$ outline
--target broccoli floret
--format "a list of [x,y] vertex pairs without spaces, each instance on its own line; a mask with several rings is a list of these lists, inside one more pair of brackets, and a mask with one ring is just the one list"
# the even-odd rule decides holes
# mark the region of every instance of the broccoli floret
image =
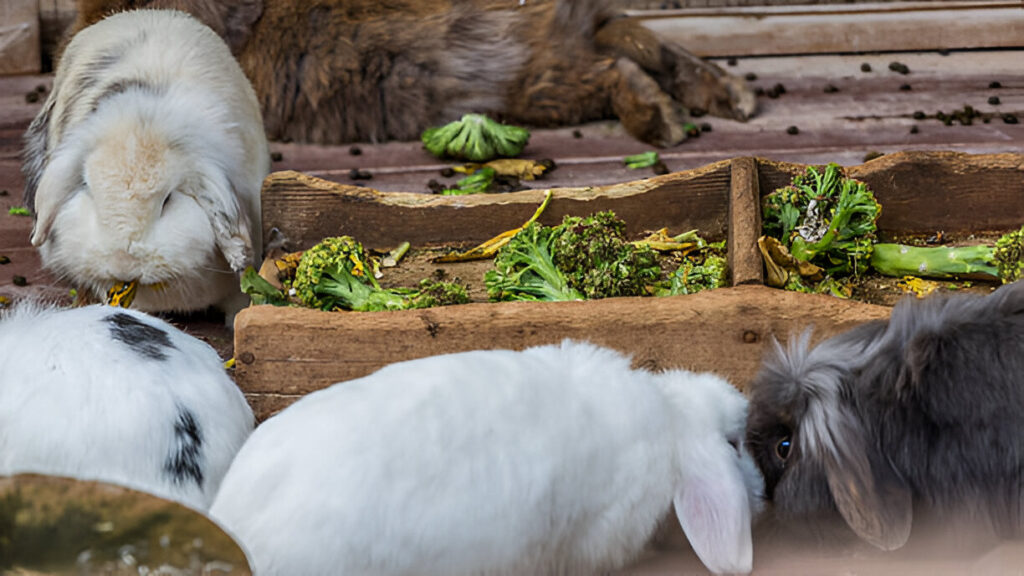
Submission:
[[293,287],[297,297],[304,306],[326,310],[340,309],[361,311],[392,310],[407,308],[406,298],[402,295],[381,288],[375,278],[376,261],[364,253],[363,246],[349,236],[327,238],[304,253],[296,271]]
[[898,277],[913,276],[944,279],[965,277],[986,276],[1008,283],[1021,279],[1024,256],[1024,226],[1019,230],[1005,234],[993,246],[983,245],[960,247],[946,246],[920,247],[898,244],[880,243],[875,245],[871,260],[872,266],[881,274]]
[[466,114],[462,119],[443,126],[430,128],[423,132],[421,139],[426,149],[437,157],[448,157],[469,160],[475,162],[484,162],[499,156],[511,157],[520,154],[528,141],[530,134],[525,128],[501,124],[479,114]]
[[625,223],[617,218],[613,212],[606,211],[584,218],[567,216],[557,229],[557,236],[553,244],[554,263],[568,280],[569,285],[589,299],[623,296],[638,296],[646,294],[646,287],[659,279],[660,271],[655,252],[647,245],[632,245],[624,237]]
[[649,286],[661,276],[656,255],[648,246],[634,246],[622,237],[625,225],[610,212],[602,212],[586,218],[566,217],[560,225],[548,228],[534,222],[527,226],[499,251],[495,261],[495,269],[487,273],[485,280],[491,300],[572,300],[645,295]]
[[466,286],[457,282],[450,282],[425,279],[420,281],[419,290],[410,296],[410,308],[424,308],[469,303],[469,298]]
[[666,295],[690,294],[709,289],[719,288],[726,285],[728,268],[726,258],[715,255],[707,255],[701,264],[695,263],[693,259],[687,258],[682,264],[669,278],[669,289]]
[[485,283],[490,299],[496,301],[508,300],[553,301],[582,300],[584,296],[571,287],[553,261],[553,244],[558,235],[554,228],[545,227],[536,222],[531,222],[521,230],[506,244],[499,250],[495,258],[495,268],[485,274]]
[[796,259],[812,263],[824,269],[827,274],[856,275],[866,272],[875,238],[876,225],[881,209],[873,194],[864,183],[842,177],[839,165],[829,164],[823,172],[812,166],[794,179],[792,185],[779,189],[765,197],[763,202],[764,232],[779,239]]

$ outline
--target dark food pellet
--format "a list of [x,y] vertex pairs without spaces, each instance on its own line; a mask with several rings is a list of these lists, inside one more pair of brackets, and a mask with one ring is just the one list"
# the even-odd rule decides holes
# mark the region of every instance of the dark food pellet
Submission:
[[988,104],[993,105],[999,105],[1001,102],[999,97],[997,96],[992,96],[987,99]]
[[705,116],[708,112],[704,109],[700,108],[690,108],[690,115],[695,118]]
[[35,91],[40,94],[43,94],[47,92],[47,86],[44,84],[40,84],[36,86]]
[[17,286],[26,286],[28,283],[27,279],[23,276],[19,275],[13,275],[12,280],[13,284]]
[[766,93],[763,87],[756,87],[755,90],[755,95],[758,96],[762,96]]
[[349,178],[353,180],[368,180],[373,178],[372,173],[366,170],[354,169],[350,170],[349,174]]
[[1018,120],[1016,116],[1012,114],[1003,114],[1002,118],[1005,124],[1017,124]]
[[911,91],[913,87],[909,84],[900,84],[899,90],[904,91]]
[[8,196],[9,192],[5,189],[1,190],[0,191],[0,197],[4,197]]
[[799,130],[797,126],[789,126],[786,131],[787,133],[791,135],[795,135],[799,133]]
[[988,87],[991,89],[998,89],[1002,87],[1001,82],[997,81],[991,81]]
[[664,175],[669,173],[670,171],[667,166],[664,162],[660,160],[651,166],[653,171],[656,175]]
[[578,129],[574,130],[573,130],[572,134],[573,138],[579,139],[583,138],[583,133]]
[[28,103],[37,103],[40,98],[40,93],[33,91],[25,94],[25,101]]
[[871,72],[872,68],[870,64],[868,63],[865,63],[861,64],[860,68],[862,72]]
[[911,134],[915,134],[919,133],[919,129],[917,125],[911,127],[910,132]]
[[732,57],[727,59],[727,65],[730,66],[736,66],[738,62],[736,58]]
[[430,179],[427,184],[428,189],[434,194],[441,194],[444,190],[444,186],[434,179]]
[[10,263],[10,258],[4,255],[0,255],[0,265],[5,265]]
[[281,152],[276,151],[271,153],[271,160],[274,162],[279,162],[283,160],[283,156]]
[[712,130],[712,126],[711,124],[707,122],[702,122],[699,127],[702,132],[711,132]]
[[908,66],[900,62],[894,61],[889,64],[888,68],[893,71],[903,75],[909,74],[910,70]]
[[745,79],[748,81],[755,81],[757,80],[757,76],[755,73],[751,72],[745,75]]
[[824,92],[827,93],[834,93],[839,92],[839,88],[831,84],[829,84],[824,87]]
[[357,156],[362,154],[362,149],[358,146],[350,146],[348,151],[350,155]]
[[766,94],[771,98],[775,99],[786,92],[785,86],[780,83],[776,83]]
[[454,169],[450,167],[445,167],[440,170],[440,173],[442,177],[449,178],[454,177],[455,173]]
[[922,111],[915,111],[913,114],[913,118],[917,120],[925,119],[926,118],[926,114]]

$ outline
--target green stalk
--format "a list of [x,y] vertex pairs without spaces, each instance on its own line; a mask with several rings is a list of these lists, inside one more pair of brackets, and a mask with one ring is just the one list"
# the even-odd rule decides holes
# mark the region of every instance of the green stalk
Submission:
[[918,247],[887,243],[875,244],[871,259],[871,266],[881,274],[898,277],[911,276],[946,279],[964,276],[989,276],[996,280],[1000,278],[999,271],[993,260],[993,247],[984,245],[963,247],[940,246],[936,247]]

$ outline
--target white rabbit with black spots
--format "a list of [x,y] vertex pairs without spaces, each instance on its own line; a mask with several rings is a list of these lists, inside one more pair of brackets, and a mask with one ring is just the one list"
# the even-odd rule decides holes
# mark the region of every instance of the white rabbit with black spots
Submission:
[[661,518],[673,508],[698,556],[714,572],[750,572],[752,564],[751,521],[759,505],[763,481],[742,444],[747,400],[716,375],[674,371],[657,374],[631,368],[629,357],[587,343],[567,342],[520,351],[478,351],[432,357],[390,365],[371,375],[310,394],[260,426],[243,447],[224,480],[210,513],[237,536],[252,556],[256,573],[263,575],[379,574],[591,574],[623,566],[639,554]]
[[253,414],[241,393],[226,373],[222,361],[210,346],[160,320],[135,311],[100,305],[63,310],[23,303],[0,316],[0,474],[36,473],[121,484],[204,510],[208,508],[233,457],[253,429]]

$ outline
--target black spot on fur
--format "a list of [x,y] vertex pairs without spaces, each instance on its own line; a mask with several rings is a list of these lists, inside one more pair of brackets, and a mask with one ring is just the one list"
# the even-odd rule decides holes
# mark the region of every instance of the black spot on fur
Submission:
[[174,430],[176,446],[172,453],[165,462],[164,468],[176,484],[183,484],[191,481],[201,488],[204,476],[200,462],[203,442],[202,432],[192,411],[179,407],[178,418],[174,426]]
[[134,351],[145,357],[156,360],[166,360],[167,356],[166,350],[176,348],[165,331],[161,329],[143,322],[132,316],[123,312],[118,312],[105,319],[110,325],[112,336],[116,339],[126,344]]

